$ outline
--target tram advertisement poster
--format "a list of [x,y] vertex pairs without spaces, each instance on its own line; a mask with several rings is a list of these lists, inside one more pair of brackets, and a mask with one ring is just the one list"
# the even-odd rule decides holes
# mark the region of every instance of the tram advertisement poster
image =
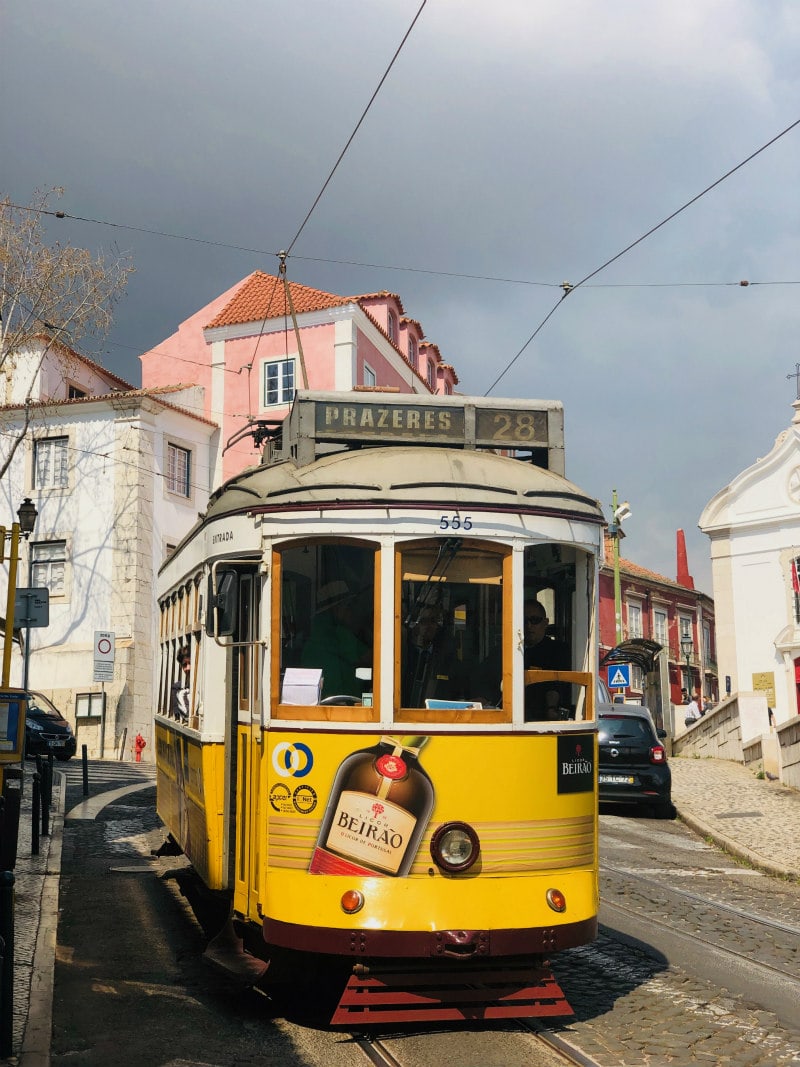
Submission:
[[511,832],[517,852],[540,848],[540,827],[553,818],[553,798],[559,796],[559,815],[566,820],[585,818],[593,812],[595,770],[594,735],[580,732],[556,737],[529,736],[443,735],[412,737],[402,734],[361,736],[307,731],[296,735],[272,734],[269,747],[270,776],[267,795],[269,849],[272,865],[320,873],[359,874],[363,876],[401,877],[427,868],[431,834],[446,820],[469,821],[488,850],[501,855]]
[[594,738],[592,734],[577,734],[569,733],[558,736],[557,757],[558,761],[557,776],[557,788],[559,794],[593,792],[595,777]]

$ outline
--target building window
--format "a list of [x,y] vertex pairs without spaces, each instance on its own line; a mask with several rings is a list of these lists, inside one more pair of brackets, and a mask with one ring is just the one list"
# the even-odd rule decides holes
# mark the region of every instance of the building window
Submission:
[[642,692],[644,688],[644,677],[642,669],[635,664],[631,664],[631,689]]
[[387,333],[389,338],[392,343],[395,343],[397,338],[397,322],[395,313],[389,308],[387,318]]
[[88,394],[83,390],[72,384],[68,384],[67,393],[67,399],[76,399],[85,398]]
[[68,486],[68,436],[44,438],[34,441],[33,489],[46,489],[63,488]]
[[628,601],[627,605],[628,633],[629,638],[643,638],[642,621],[642,611],[640,603]]
[[417,345],[416,340],[413,336],[409,336],[408,341],[408,358],[411,365],[416,367],[417,357]]
[[689,617],[680,615],[679,618],[679,637],[682,639],[687,637],[692,639],[692,619]]
[[365,363],[363,367],[363,384],[367,387],[376,387],[376,375],[372,368]]
[[703,646],[704,664],[709,667],[714,662],[711,645],[711,628],[709,623],[704,621],[703,624]]
[[665,647],[668,647],[668,619],[666,611],[654,610],[654,640]]
[[294,397],[295,385],[295,363],[294,358],[264,363],[263,394],[263,406],[268,406],[291,403]]
[[173,493],[189,498],[190,494],[191,452],[187,449],[168,442],[167,449],[167,459],[166,482],[168,490]]
[[427,365],[427,383],[432,392],[435,392],[436,386],[436,365],[434,360],[429,359]]
[[31,543],[31,579],[34,587],[48,588],[51,596],[61,596],[65,595],[66,541],[50,541]]
[[105,693],[88,692],[76,694],[76,702],[75,706],[76,718],[100,718],[104,709],[105,699]]

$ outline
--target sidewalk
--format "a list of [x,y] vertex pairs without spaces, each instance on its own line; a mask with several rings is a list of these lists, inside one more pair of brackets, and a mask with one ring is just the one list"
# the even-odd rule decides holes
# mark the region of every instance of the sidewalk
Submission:
[[[681,819],[694,831],[756,867],[776,875],[800,879],[800,793],[775,782],[757,779],[751,770],[723,760],[675,757],[670,760],[673,778],[673,799]],[[21,809],[15,883],[16,896],[15,921],[14,1056],[2,1062],[22,1067],[49,1067],[60,870],[66,784],[63,773],[55,772],[49,837],[40,837],[40,855],[31,857],[31,774],[26,773]]]
[[753,771],[733,762],[710,758],[674,757],[669,760],[672,773],[672,798],[682,821],[701,836],[709,838],[731,854],[770,874],[800,879],[800,792],[767,779],[758,779]]
[[53,776],[53,802],[50,814],[49,835],[39,837],[39,855],[31,856],[32,804],[32,771],[30,763],[26,767],[21,805],[15,878],[13,1056],[2,1062],[27,1067],[49,1067],[54,973],[65,788],[65,776],[56,770]]

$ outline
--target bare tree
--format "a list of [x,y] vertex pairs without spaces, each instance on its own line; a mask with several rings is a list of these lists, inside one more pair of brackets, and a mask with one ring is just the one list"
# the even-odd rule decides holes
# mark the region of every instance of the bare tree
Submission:
[[[113,322],[112,309],[123,293],[133,267],[129,256],[117,253],[111,257],[67,244],[47,242],[43,222],[48,215],[57,214],[49,208],[52,198],[61,197],[63,190],[55,188],[47,191],[37,191],[27,207],[15,206],[8,197],[0,199],[0,376],[8,380],[13,373],[20,353],[38,351],[36,371],[53,345],[74,347],[84,339],[96,342],[106,336]],[[4,475],[28,429],[31,416],[30,400],[36,374],[30,373],[27,393],[21,405],[25,411],[22,423],[17,422],[10,449],[0,460],[0,478]]]

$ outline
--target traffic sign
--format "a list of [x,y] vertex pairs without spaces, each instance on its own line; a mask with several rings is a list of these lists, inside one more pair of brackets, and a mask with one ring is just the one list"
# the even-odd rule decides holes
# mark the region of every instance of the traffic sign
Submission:
[[94,671],[93,680],[96,682],[113,681],[114,675],[115,645],[115,633],[107,631],[96,631],[94,635]]
[[14,623],[14,628],[39,627],[49,627],[49,589],[44,587],[22,588],[18,587],[15,592]]
[[608,668],[608,688],[613,689],[630,688],[630,675],[631,671],[630,664],[614,664]]

